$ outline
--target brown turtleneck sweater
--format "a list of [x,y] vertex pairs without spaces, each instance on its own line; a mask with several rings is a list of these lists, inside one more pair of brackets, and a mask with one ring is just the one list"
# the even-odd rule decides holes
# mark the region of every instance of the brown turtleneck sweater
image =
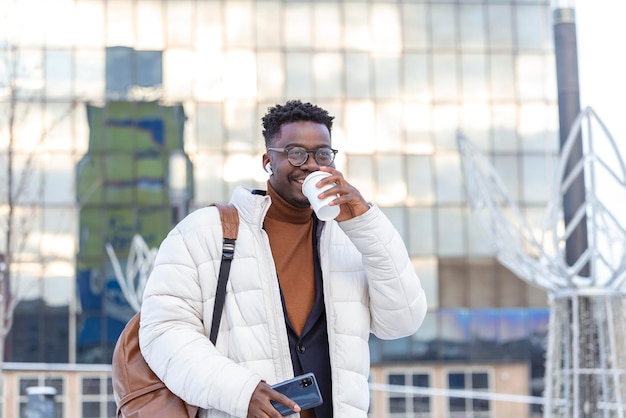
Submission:
[[[268,235],[287,314],[293,330],[300,336],[315,300],[316,292],[313,251],[313,226],[312,209],[297,208],[280,197],[268,182],[267,184],[268,192],[272,202],[264,221],[264,226]],[[300,417],[305,418],[316,418],[312,408],[301,412]]]
[[272,202],[264,221],[265,229],[268,235],[282,293],[284,298],[286,311],[290,322],[296,333],[300,336],[315,300],[316,292],[314,272],[313,243],[313,227],[312,208],[305,209],[296,207],[281,198],[268,182],[268,193]]

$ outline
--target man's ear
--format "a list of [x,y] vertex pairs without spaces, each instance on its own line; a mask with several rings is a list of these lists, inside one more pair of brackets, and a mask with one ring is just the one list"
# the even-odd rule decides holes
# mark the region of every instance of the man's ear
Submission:
[[272,175],[273,174],[269,157],[267,154],[263,157],[263,167],[266,172],[270,175]]

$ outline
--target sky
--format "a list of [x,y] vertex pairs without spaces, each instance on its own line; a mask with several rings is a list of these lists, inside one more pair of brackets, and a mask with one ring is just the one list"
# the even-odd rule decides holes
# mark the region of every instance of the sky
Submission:
[[626,3],[622,0],[579,0],[575,2],[579,66],[579,80],[581,103],[581,108],[591,106],[606,125],[617,143],[621,145],[622,157],[626,159],[626,118],[625,114],[626,104],[626,58],[624,52],[624,41],[626,37]]

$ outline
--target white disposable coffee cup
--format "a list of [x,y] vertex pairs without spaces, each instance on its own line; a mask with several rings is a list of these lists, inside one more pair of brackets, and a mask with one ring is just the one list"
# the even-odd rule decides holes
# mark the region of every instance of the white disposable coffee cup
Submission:
[[325,177],[330,176],[330,173],[319,171],[315,171],[308,175],[305,179],[302,185],[303,194],[308,198],[312,208],[320,220],[328,221],[336,218],[340,212],[339,206],[329,206],[329,203],[335,199],[337,195],[329,196],[323,199],[319,199],[317,196],[322,193],[322,192],[331,188],[335,185],[334,183],[325,185],[319,188],[315,186],[319,181]]

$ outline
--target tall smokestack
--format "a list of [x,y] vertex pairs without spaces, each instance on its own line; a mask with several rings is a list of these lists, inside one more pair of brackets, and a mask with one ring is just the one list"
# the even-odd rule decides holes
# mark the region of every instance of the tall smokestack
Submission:
[[[554,41],[556,62],[558,97],[560,144],[562,149],[568,137],[573,123],[580,112],[580,99],[575,11],[573,7],[557,7],[554,11]],[[582,170],[563,197],[564,222],[567,228],[578,209],[585,201],[585,191],[584,172]],[[569,266],[573,265],[587,249],[588,241],[586,215],[578,224],[566,242],[566,259]],[[566,165],[566,174],[570,173],[574,165],[581,160],[583,153],[582,139],[579,133]],[[579,275],[585,277],[590,276],[588,263],[580,270]]]

